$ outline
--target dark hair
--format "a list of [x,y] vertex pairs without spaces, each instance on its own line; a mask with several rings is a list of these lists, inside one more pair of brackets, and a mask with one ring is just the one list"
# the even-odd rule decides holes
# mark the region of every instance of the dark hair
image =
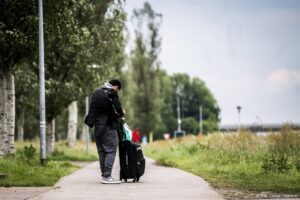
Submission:
[[118,86],[118,89],[121,90],[121,82],[119,80],[115,79],[112,80],[108,82],[113,86]]

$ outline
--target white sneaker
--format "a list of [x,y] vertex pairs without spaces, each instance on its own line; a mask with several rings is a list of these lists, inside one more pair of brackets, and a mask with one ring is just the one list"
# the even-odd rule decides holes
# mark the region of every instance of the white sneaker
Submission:
[[113,179],[115,178],[109,177],[102,177],[101,183],[106,184],[119,184],[122,182],[118,180]]

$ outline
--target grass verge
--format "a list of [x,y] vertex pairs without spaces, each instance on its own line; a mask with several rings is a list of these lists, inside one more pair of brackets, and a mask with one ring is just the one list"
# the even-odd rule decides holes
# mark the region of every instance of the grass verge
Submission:
[[11,186],[52,186],[56,183],[58,179],[64,176],[69,174],[80,167],[75,166],[68,162],[54,161],[49,161],[44,167],[37,162],[28,162],[19,160],[19,159],[6,158],[1,160],[0,161],[0,167],[1,173],[6,173],[7,177],[0,180],[0,186],[10,187]]
[[266,191],[292,193],[300,193],[300,133],[292,130],[282,130],[281,133],[273,134],[266,136],[257,136],[247,132],[243,132],[238,134],[226,135],[218,133],[206,136],[191,136],[175,140],[161,141],[145,146],[144,150],[146,155],[156,160],[159,164],[169,166],[180,168],[202,177],[215,187],[222,188],[241,189],[259,192]]
[[67,142],[63,141],[56,143],[55,150],[53,154],[47,158],[47,162],[45,166],[42,166],[39,161],[39,151],[38,153],[39,146],[38,141],[28,141],[24,142],[16,142],[16,153],[14,157],[5,157],[2,159],[0,159],[0,174],[8,174],[4,177],[0,178],[0,186],[8,187],[13,186],[53,186],[60,178],[69,174],[80,168],[74,165],[69,161],[79,161],[83,162],[94,161],[98,160],[97,153],[96,149],[94,144],[90,144],[89,153],[86,153],[85,146],[84,142],[79,142],[72,148],[67,147],[66,143]]

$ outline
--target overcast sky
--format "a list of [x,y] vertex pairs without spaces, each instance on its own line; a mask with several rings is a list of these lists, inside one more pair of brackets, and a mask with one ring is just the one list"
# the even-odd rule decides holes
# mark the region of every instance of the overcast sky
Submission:
[[[163,68],[170,74],[181,72],[187,73],[192,77],[198,77],[205,81],[221,108],[221,125],[237,124],[238,119],[236,106],[241,105],[241,122],[245,124],[260,123],[280,123],[287,122],[300,123],[300,0],[294,0],[160,0],[148,0],[156,12],[163,13],[163,21],[160,31],[162,39],[162,48],[160,59]],[[125,9],[131,17],[133,8],[142,8],[144,1],[140,0],[126,0]]]

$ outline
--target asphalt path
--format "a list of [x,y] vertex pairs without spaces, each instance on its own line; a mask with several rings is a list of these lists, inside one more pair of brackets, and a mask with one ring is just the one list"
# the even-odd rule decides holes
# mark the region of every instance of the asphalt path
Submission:
[[[132,182],[117,184],[100,184],[99,162],[94,162],[86,166],[70,175],[63,178],[55,185],[54,189],[50,190],[43,196],[42,200],[75,200],[79,199],[120,200],[120,199],[124,200],[128,199],[133,200],[211,200],[223,200],[223,197],[219,194],[205,181],[199,177],[175,168],[165,167],[156,165],[152,159],[146,159],[146,170],[144,176],[141,177],[139,183],[132,183]],[[119,164],[117,159],[114,166],[113,175],[117,179],[119,175]]]

